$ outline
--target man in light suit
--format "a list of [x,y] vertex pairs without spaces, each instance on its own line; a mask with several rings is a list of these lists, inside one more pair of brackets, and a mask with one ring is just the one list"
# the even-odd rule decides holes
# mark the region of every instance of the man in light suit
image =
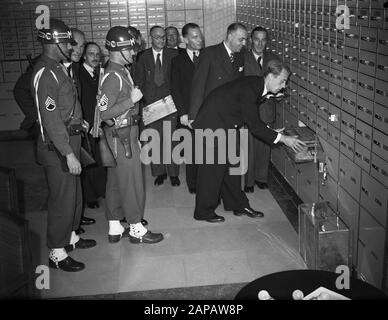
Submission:
[[[248,170],[245,176],[245,192],[254,192],[254,183],[261,189],[267,188],[268,169],[270,158],[270,146],[259,139],[255,138],[252,133],[249,133],[248,138]],[[268,40],[268,34],[266,29],[262,27],[257,27],[252,30],[251,34],[252,46],[251,50],[245,52],[244,61],[244,75],[255,75],[262,76],[266,68],[269,61],[274,60],[280,60],[278,56],[266,49],[266,45]],[[269,126],[271,127],[275,120],[275,99],[268,99],[260,105],[259,110],[260,119]]]
[[[150,31],[152,42],[152,47],[144,50],[136,63],[135,70],[135,83],[143,93],[144,106],[146,106],[158,100],[170,95],[171,63],[172,58],[178,55],[178,51],[165,47],[166,41],[166,34],[164,29],[159,26],[153,26]],[[179,173],[179,166],[175,164],[163,164],[163,147],[164,143],[163,130],[163,122],[171,122],[171,133],[176,129],[177,121],[177,114],[176,112],[152,123],[148,127],[158,131],[160,138],[160,157],[161,163],[157,164],[151,163],[151,167],[152,175],[156,177],[154,184],[159,185],[163,184],[168,175],[173,186],[180,186]]]
[[[199,56],[203,43],[202,33],[198,25],[194,23],[187,23],[182,29],[182,35],[187,47],[184,52],[172,59],[171,84],[171,93],[175,104],[177,108],[181,125],[188,127],[189,125],[188,120],[189,102],[192,80],[196,65],[198,64]],[[186,181],[190,193],[195,193],[196,187],[196,180],[197,168],[194,163],[190,164],[186,163]],[[192,159],[194,159],[195,144],[193,141],[192,155]],[[192,134],[192,142],[194,139],[194,134]]]
[[[282,62],[275,60],[269,62],[263,77],[249,76],[237,79],[214,90],[208,95],[201,107],[195,120],[192,125],[194,129],[210,129],[214,131],[221,129],[226,130],[237,130],[246,124],[254,136],[269,144],[281,142],[295,150],[302,150],[305,144],[296,138],[283,135],[269,128],[259,118],[257,103],[269,92],[275,94],[285,87],[290,72]],[[211,163],[198,164],[197,187],[194,219],[212,223],[223,222],[225,218],[214,213],[221,195],[226,211],[233,211],[236,216],[246,215],[252,218],[264,217],[263,213],[252,209],[246,196],[241,187],[241,175],[230,175],[229,170],[232,166],[228,159],[223,163],[217,161],[218,150],[226,146],[222,144],[218,145],[218,139],[212,144],[208,145],[204,142],[205,148],[204,162],[209,153],[213,153],[215,162]],[[227,140],[226,147],[236,149],[236,142],[230,146]]]
[[243,54],[239,51],[246,45],[247,35],[246,27],[240,23],[232,23],[227,29],[226,39],[222,43],[205,48],[201,53],[198,65],[193,77],[190,101],[189,120],[190,123],[194,121],[201,106],[207,95],[216,88],[228,82],[243,76]]

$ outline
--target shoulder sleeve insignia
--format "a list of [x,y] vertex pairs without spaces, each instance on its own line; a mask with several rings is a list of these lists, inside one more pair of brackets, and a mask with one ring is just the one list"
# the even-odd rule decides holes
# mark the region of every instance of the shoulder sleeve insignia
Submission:
[[56,109],[56,105],[55,100],[54,100],[49,96],[48,96],[45,102],[46,110],[50,111],[54,111]]
[[108,98],[105,93],[101,98],[100,101],[99,105],[100,111],[101,112],[105,111],[106,109],[107,111],[108,103],[109,99]]

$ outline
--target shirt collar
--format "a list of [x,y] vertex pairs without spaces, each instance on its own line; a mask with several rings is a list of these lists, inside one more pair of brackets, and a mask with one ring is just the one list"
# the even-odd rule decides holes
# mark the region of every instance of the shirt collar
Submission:
[[266,95],[268,92],[268,90],[265,84],[265,80],[264,83],[264,89],[262,95],[262,97]]
[[191,60],[193,60],[194,52],[198,53],[197,54],[197,58],[198,57],[200,53],[199,50],[191,50],[187,48],[186,49],[187,53],[189,56]]
[[157,57],[157,54],[160,54],[160,57],[162,63],[163,51],[164,51],[162,48],[162,50],[158,52],[152,47],[153,57],[154,57],[154,61],[156,61]]
[[[260,55],[259,55],[252,50],[252,52],[256,61],[257,61],[257,60],[260,56],[263,60],[263,53]],[[262,65],[262,61],[261,59],[261,63]]]
[[227,51],[229,57],[233,52],[228,48],[228,47],[225,42],[224,40],[223,42],[224,46]]
[[108,67],[111,69],[125,73],[125,69],[124,65],[119,64],[110,60],[108,64]]
[[71,62],[63,62],[63,64],[66,68],[70,68],[68,67],[73,63]]
[[84,62],[83,65],[84,67],[93,78],[94,75],[94,68]]

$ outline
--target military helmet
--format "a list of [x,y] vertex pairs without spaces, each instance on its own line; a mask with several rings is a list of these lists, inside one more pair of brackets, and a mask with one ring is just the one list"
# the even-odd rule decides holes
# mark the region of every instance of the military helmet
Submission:
[[139,50],[140,48],[136,40],[136,34],[132,31],[126,27],[122,26],[114,26],[108,31],[105,42],[105,47],[110,51],[120,51],[124,49],[130,49]]
[[71,45],[75,45],[76,41],[74,40],[72,32],[68,26],[62,21],[54,18],[50,18],[49,23],[49,28],[43,28],[38,30],[38,40],[45,44],[71,43]]

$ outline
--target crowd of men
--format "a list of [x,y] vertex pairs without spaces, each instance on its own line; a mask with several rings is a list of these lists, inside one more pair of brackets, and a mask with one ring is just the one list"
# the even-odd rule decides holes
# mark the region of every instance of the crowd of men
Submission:
[[[100,47],[95,42],[87,42],[82,31],[68,28],[61,20],[51,19],[49,27],[39,30],[38,37],[43,47],[43,54],[32,61],[32,65],[16,84],[14,91],[15,97],[26,116],[23,128],[36,134],[37,161],[43,166],[48,182],[48,208],[47,241],[50,267],[72,272],[84,269],[86,264],[74,260],[68,254],[71,250],[91,248],[96,245],[96,240],[84,239],[78,236],[85,231],[80,225],[93,224],[94,220],[83,216],[85,207],[97,208],[99,198],[105,198],[105,214],[109,225],[108,242],[115,243],[126,237],[132,243],[156,243],[163,240],[163,234],[150,231],[144,218],[145,188],[140,152],[139,133],[150,127],[160,134],[160,159],[164,159],[167,144],[175,144],[164,135],[164,124],[168,123],[172,130],[185,127],[193,137],[192,153],[195,153],[194,129],[239,129],[246,126],[249,131],[249,164],[245,179],[245,189],[241,188],[241,175],[229,175],[232,163],[186,164],[186,179],[188,191],[196,196],[194,219],[213,223],[226,220],[214,212],[222,200],[225,209],[238,216],[245,215],[252,218],[263,217],[264,213],[251,209],[245,192],[253,192],[254,184],[262,189],[266,188],[271,144],[281,142],[296,150],[303,148],[303,143],[295,138],[283,135],[280,131],[271,129],[275,119],[273,96],[281,96],[291,72],[281,60],[266,49],[268,38],[267,30],[259,26],[251,31],[252,48],[247,50],[248,34],[246,27],[240,23],[233,23],[227,29],[225,40],[218,44],[204,48],[204,39],[200,27],[194,23],[188,23],[182,29],[181,33],[185,48],[179,42],[179,31],[174,27],[153,26],[150,30],[151,46],[147,49],[143,48],[144,41],[136,27],[113,26],[107,33],[105,47],[109,53],[107,61],[103,61]],[[171,95],[177,111],[145,126],[141,118],[143,108]],[[163,163],[150,163],[155,185],[160,186],[169,177],[172,186],[180,186],[179,164]],[[83,167],[85,151],[93,156],[96,163]],[[216,143],[212,152],[221,146]],[[96,111],[100,122],[96,123]],[[124,222],[130,226],[124,229]]]

